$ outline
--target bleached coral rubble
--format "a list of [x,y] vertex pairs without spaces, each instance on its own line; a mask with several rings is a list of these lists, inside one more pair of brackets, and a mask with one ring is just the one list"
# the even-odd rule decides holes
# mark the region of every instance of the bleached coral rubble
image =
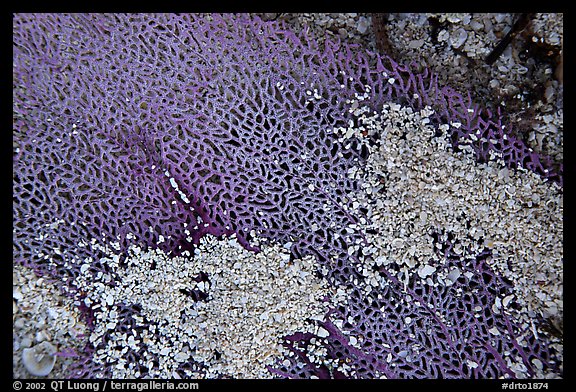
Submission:
[[[535,334],[544,333],[537,325],[537,319],[545,319],[561,330],[563,315],[563,194],[558,184],[544,182],[539,176],[521,168],[515,172],[506,168],[503,161],[496,156],[490,161],[482,164],[475,162],[472,147],[460,146],[458,151],[453,150],[447,137],[436,137],[436,128],[431,125],[429,117],[433,112],[427,108],[418,112],[394,103],[388,103],[379,113],[354,105],[359,125],[355,128],[335,128],[342,142],[357,136],[370,150],[370,156],[365,166],[352,169],[349,176],[362,182],[362,191],[355,195],[354,205],[367,208],[368,223],[359,226],[367,235],[370,245],[363,250],[365,266],[362,273],[377,287],[381,279],[372,264],[385,265],[395,262],[398,266],[397,279],[407,282],[415,274],[431,285],[451,285],[462,272],[455,270],[444,276],[435,276],[436,268],[428,264],[430,261],[445,262],[436,251],[430,235],[433,230],[444,231],[441,240],[446,242],[448,235],[459,240],[454,250],[464,258],[472,257],[485,248],[493,250],[489,265],[514,284],[514,295],[496,299],[496,303],[490,304],[495,314],[504,310],[513,299],[520,305],[520,318]],[[377,144],[373,145],[367,140],[374,134],[380,135]],[[554,338],[554,348],[562,352],[561,339]],[[517,377],[526,377],[525,368],[517,366]]]
[[[234,237],[220,240],[210,236],[205,236],[193,255],[171,257],[159,250],[143,250],[136,246],[131,247],[124,266],[119,265],[119,255],[114,250],[114,245],[102,249],[109,257],[99,260],[108,266],[117,284],[113,287],[104,284],[109,278],[104,273],[94,274],[90,272],[88,263],[74,283],[88,294],[84,301],[97,311],[97,323],[89,339],[98,348],[94,360],[103,365],[114,363],[113,378],[140,377],[138,367],[148,368],[148,377],[174,378],[178,366],[192,359],[207,365],[207,372],[184,371],[188,377],[212,378],[223,375],[238,378],[260,378],[271,377],[266,369],[280,353],[282,336],[298,331],[315,332],[315,324],[308,319],[321,319],[330,306],[335,306],[333,294],[324,281],[314,275],[314,259],[310,257],[296,260],[290,260],[289,246],[263,245],[260,253],[250,252],[241,247]],[[145,326],[140,339],[130,331],[114,331],[120,313],[115,303],[141,306],[143,315],[153,322]],[[144,349],[138,364],[130,363],[123,357],[126,347],[136,350]],[[196,291],[207,294],[207,301],[194,301],[183,293]],[[322,300],[328,296],[333,297],[332,303]],[[208,279],[194,279],[204,273]],[[161,362],[154,365],[156,355]]]

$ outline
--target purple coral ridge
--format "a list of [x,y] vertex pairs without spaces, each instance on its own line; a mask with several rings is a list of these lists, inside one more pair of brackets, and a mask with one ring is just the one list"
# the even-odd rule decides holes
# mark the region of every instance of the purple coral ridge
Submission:
[[[529,328],[520,328],[507,314],[494,312],[490,306],[496,296],[509,295],[512,291],[512,283],[494,273],[485,263],[492,253],[486,250],[473,259],[463,260],[453,250],[455,242],[451,240],[445,243],[438,251],[448,262],[434,266],[447,272],[454,267],[461,269],[463,273],[454,285],[447,287],[427,285],[418,279],[411,279],[406,288],[381,266],[380,272],[391,281],[386,290],[373,291],[367,296],[355,287],[347,305],[336,310],[321,324],[330,334],[323,342],[331,359],[347,364],[356,370],[358,378],[372,378],[377,374],[390,378],[498,378],[504,375],[515,379],[515,373],[507,364],[503,352],[508,351],[520,356],[525,364],[532,367],[531,361],[536,358],[546,363],[554,363],[553,353],[548,352],[545,342],[541,341],[530,332]],[[288,338],[286,345],[301,360],[272,371],[287,377],[342,378],[343,374],[310,363],[306,358],[307,347],[314,335],[296,335]],[[342,330],[352,331],[363,340],[362,350],[350,344],[348,338],[331,322],[331,318],[345,319]],[[527,344],[520,345],[516,339],[521,336],[529,336]],[[488,330],[494,328],[505,333],[492,337]],[[482,310],[480,317],[472,311],[479,305]],[[408,325],[404,324],[407,316],[414,320]],[[435,235],[436,242],[440,241],[441,235]],[[416,302],[426,306],[416,306]],[[411,300],[407,301],[406,292]]]
[[[380,272],[390,280],[387,292],[366,296],[352,286],[353,277],[363,279],[355,268],[356,256],[348,254],[348,245],[364,237],[344,230],[360,218],[350,214],[345,195],[359,188],[346,174],[349,168],[366,158],[366,151],[338,144],[329,129],[347,125],[352,118],[345,102],[357,93],[369,92],[368,104],[376,110],[385,100],[404,101],[417,108],[433,106],[437,123],[462,123],[449,129],[455,147],[479,129],[490,142],[473,145],[479,160],[488,160],[490,149],[502,153],[509,167],[522,166],[562,185],[562,167],[530,150],[523,142],[511,136],[493,113],[485,112],[454,91],[438,87],[434,74],[418,74],[386,57],[328,40],[324,49],[276,24],[245,16],[211,15],[211,19],[190,15],[64,15],[30,14],[14,16],[14,165],[14,262],[29,265],[41,274],[54,277],[71,295],[76,290],[70,282],[81,272],[71,260],[93,257],[92,269],[106,271],[95,246],[77,246],[90,237],[102,244],[118,239],[124,251],[132,242],[178,254],[193,247],[203,235],[235,235],[246,248],[253,250],[250,233],[283,243],[291,241],[294,257],[312,254],[329,270],[327,277],[334,284],[348,285],[353,290],[346,307],[334,309],[323,325],[330,335],[322,340],[330,356],[352,365],[358,377],[374,377],[377,373],[396,378],[515,376],[501,354],[507,350],[520,357],[532,375],[532,359],[538,358],[546,368],[557,369],[554,353],[528,331],[521,330],[509,316],[492,314],[488,309],[479,319],[470,316],[469,308],[494,302],[491,297],[509,292],[511,285],[486,266],[484,252],[472,260],[461,260],[451,252],[451,242],[444,243],[445,268],[455,265],[472,273],[470,278],[462,276],[452,288],[431,288],[414,281],[405,289],[427,306],[416,309],[408,302],[391,305],[404,289],[387,269]],[[285,377],[344,377],[341,373],[318,367],[308,360],[304,349],[312,336],[297,333],[285,343],[297,353],[289,366],[280,365],[270,370]],[[88,347],[72,377],[108,377],[108,370],[90,364],[90,355],[99,347]],[[363,337],[361,348],[352,347],[331,321],[332,317],[349,320],[341,327]],[[131,329],[136,308],[117,304],[121,310],[119,328]],[[397,321],[409,315],[416,321],[407,329]],[[515,337],[528,334],[528,345],[520,346]],[[459,299],[453,293],[457,285],[468,293]],[[408,350],[415,342],[424,347],[417,353]],[[498,337],[487,332],[493,326],[502,332]],[[87,317],[93,317],[93,310],[85,309]],[[137,350],[128,354],[138,359]]]

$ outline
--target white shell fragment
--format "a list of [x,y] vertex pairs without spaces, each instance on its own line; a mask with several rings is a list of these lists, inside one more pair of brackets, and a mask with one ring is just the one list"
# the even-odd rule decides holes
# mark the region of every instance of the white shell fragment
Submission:
[[450,282],[455,283],[458,278],[460,277],[461,273],[461,271],[457,268],[455,268],[451,270],[446,277]]
[[426,265],[419,269],[418,273],[421,278],[424,279],[428,276],[433,274],[436,270],[436,267],[435,267],[428,265]]
[[507,309],[508,305],[512,299],[513,299],[514,295],[509,295],[505,297],[504,298],[502,301],[502,305],[503,305],[505,309],[506,307]]
[[451,37],[451,41],[452,45],[454,48],[458,48],[462,46],[468,37],[468,34],[465,29],[461,28],[460,27]]
[[56,361],[56,349],[51,343],[44,341],[35,346],[28,348],[24,348],[22,352],[22,361],[27,371],[34,376],[47,376],[52,370]]
[[329,332],[325,329],[321,327],[319,327],[317,334],[318,336],[323,338],[329,336]]
[[496,327],[493,327],[487,331],[493,335],[497,336],[501,334],[500,333],[499,331]]
[[365,17],[360,17],[357,24],[357,31],[361,34],[365,34],[367,31],[369,27],[369,20]]

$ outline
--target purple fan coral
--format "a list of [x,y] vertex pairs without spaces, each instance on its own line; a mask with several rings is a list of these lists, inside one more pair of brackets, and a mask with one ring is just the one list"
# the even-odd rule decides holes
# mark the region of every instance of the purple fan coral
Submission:
[[[493,302],[492,296],[506,294],[510,286],[484,263],[485,253],[472,260],[462,260],[450,252],[451,243],[443,243],[447,269],[454,264],[472,273],[456,285],[480,288],[465,298],[454,298],[454,289],[429,289],[414,281],[405,288],[383,267],[381,272],[390,280],[390,287],[378,297],[364,296],[351,282],[362,277],[356,268],[357,256],[348,250],[352,243],[367,240],[362,233],[345,230],[360,219],[347,195],[359,189],[359,184],[346,176],[349,169],[365,160],[368,152],[353,140],[344,146],[330,130],[353,122],[347,103],[358,94],[367,94],[366,104],[375,109],[389,101],[403,101],[418,109],[428,105],[435,109],[434,122],[456,124],[448,130],[454,146],[470,142],[479,161],[488,160],[491,150],[500,154],[510,168],[523,167],[561,185],[563,169],[506,133],[497,116],[483,111],[449,88],[440,88],[433,74],[418,74],[389,58],[330,40],[321,49],[305,35],[298,36],[279,25],[246,16],[140,15],[45,15],[14,15],[14,214],[14,261],[30,266],[41,274],[54,277],[70,294],[82,296],[71,283],[80,273],[78,260],[93,258],[92,270],[106,272],[98,245],[116,239],[124,251],[132,242],[178,254],[192,249],[205,234],[218,236],[236,234],[240,243],[250,250],[259,250],[250,243],[252,235],[282,243],[291,242],[294,257],[314,254],[332,284],[348,286],[352,291],[347,307],[337,309],[329,316],[355,321],[342,326],[366,337],[360,349],[352,346],[328,318],[323,325],[330,334],[322,337],[329,357],[352,364],[358,377],[479,377],[514,376],[502,357],[504,350],[521,357],[527,367],[535,357],[550,369],[558,366],[545,343],[529,338],[529,347],[521,347],[514,338],[519,332],[512,319],[490,314],[472,321],[468,308]],[[302,350],[312,337],[298,333],[286,343],[299,354],[289,366],[272,370],[287,377],[342,376],[324,369],[316,369]],[[405,289],[444,316],[418,312],[407,305],[384,317],[379,309]],[[410,364],[402,359],[393,369],[387,365],[387,353],[401,354],[416,341],[427,347],[426,352]],[[91,366],[89,355],[74,377],[109,376],[108,370]],[[130,329],[139,309],[120,304],[122,321],[116,328]],[[418,319],[409,337],[395,321],[406,313]],[[445,316],[460,327],[453,333],[446,328]],[[504,333],[495,340],[487,330],[495,326]],[[469,140],[471,134],[479,131],[487,142]],[[138,358],[136,349],[127,355]]]

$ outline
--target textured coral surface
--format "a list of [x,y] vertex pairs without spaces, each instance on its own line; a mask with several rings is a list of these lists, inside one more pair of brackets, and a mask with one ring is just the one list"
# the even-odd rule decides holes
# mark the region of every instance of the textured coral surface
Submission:
[[[505,352],[523,362],[530,376],[534,357],[553,370],[558,366],[545,342],[531,335],[522,346],[514,339],[522,332],[511,317],[487,314],[475,319],[469,309],[495,302],[492,296],[505,295],[510,286],[485,264],[485,253],[466,261],[452,254],[449,241],[440,247],[447,262],[438,268],[458,267],[472,273],[449,288],[431,288],[413,280],[406,287],[382,266],[382,274],[390,280],[386,291],[365,293],[355,286],[354,279],[363,279],[356,267],[360,254],[349,249],[352,244],[366,240],[365,234],[345,229],[363,217],[354,211],[347,195],[360,188],[345,173],[367,157],[367,151],[352,139],[343,145],[330,130],[355,120],[347,109],[353,96],[365,93],[367,104],[376,109],[385,101],[400,101],[421,109],[426,104],[435,109],[434,122],[454,124],[447,131],[454,145],[471,144],[479,161],[489,160],[492,152],[500,154],[509,167],[521,166],[561,184],[563,169],[507,134],[495,115],[485,112],[448,88],[438,88],[433,75],[415,73],[386,57],[329,41],[321,47],[276,25],[245,16],[137,15],[14,15],[14,109],[14,259],[60,281],[70,295],[82,296],[71,283],[80,273],[81,261],[92,257],[92,271],[107,273],[106,264],[98,262],[105,244],[116,240],[124,251],[133,243],[177,254],[193,249],[203,235],[236,235],[241,244],[253,251],[252,235],[282,243],[291,242],[293,256],[315,255],[328,280],[351,291],[347,306],[335,310],[330,317],[348,320],[342,327],[365,337],[359,348],[353,347],[328,318],[323,325],[329,336],[317,336],[327,348],[326,357],[348,363],[355,370],[354,377],[485,377],[516,376],[503,358]],[[342,376],[310,363],[302,350],[312,336],[304,334],[289,338],[299,355],[273,371],[287,377]],[[110,371],[90,365],[91,347],[74,377],[108,376]],[[123,321],[116,328],[131,329],[139,309],[119,304]],[[384,314],[380,309],[407,295],[429,305],[416,311],[411,303],[401,302]],[[405,350],[417,342],[425,348],[408,363]],[[407,330],[401,322],[408,313],[417,321]],[[471,291],[461,298],[453,295],[458,286]],[[83,306],[89,321],[95,311]],[[503,332],[496,336],[487,331],[493,327]],[[393,366],[386,360],[387,354],[394,353]]]

